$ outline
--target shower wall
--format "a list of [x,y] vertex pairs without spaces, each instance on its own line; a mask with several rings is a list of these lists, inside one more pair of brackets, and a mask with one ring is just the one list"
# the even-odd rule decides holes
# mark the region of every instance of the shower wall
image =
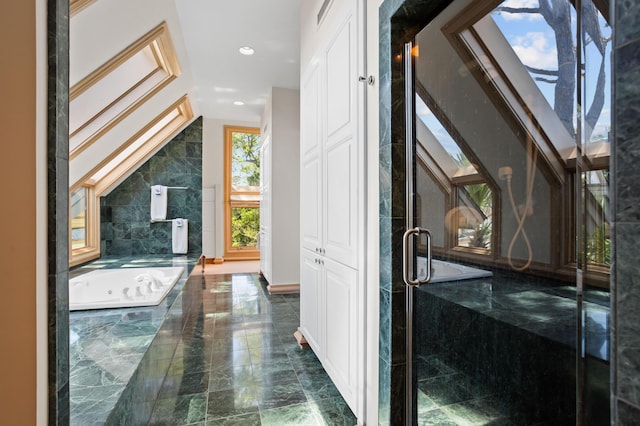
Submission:
[[200,255],[202,246],[202,116],[193,122],[169,142],[110,193],[100,199],[101,223],[101,255],[137,256],[172,253],[170,222],[150,223],[150,186],[157,185],[189,187],[185,190],[168,189],[167,219],[182,218],[189,220],[189,239],[188,250],[189,254]]

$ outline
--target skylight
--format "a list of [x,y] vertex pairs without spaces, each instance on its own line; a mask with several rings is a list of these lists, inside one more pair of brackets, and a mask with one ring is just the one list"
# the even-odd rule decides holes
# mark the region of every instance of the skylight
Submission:
[[96,196],[101,196],[109,191],[123,179],[159,147],[190,121],[194,116],[187,96],[185,95],[141,130],[91,172],[85,180],[86,183],[95,185]]
[[135,139],[124,149],[96,172],[90,179],[90,181],[96,182],[100,181],[118,165],[128,158],[163,128],[179,115],[179,111],[175,108],[163,117],[150,128]]
[[157,92],[180,74],[179,68],[166,23],[162,23],[70,89],[69,117],[70,137],[69,141],[70,159],[74,158]]

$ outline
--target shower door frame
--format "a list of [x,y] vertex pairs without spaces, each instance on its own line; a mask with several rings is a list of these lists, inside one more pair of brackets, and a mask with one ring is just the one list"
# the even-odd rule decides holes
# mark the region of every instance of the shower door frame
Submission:
[[[381,328],[383,319],[389,321],[390,331],[388,352],[385,353],[387,341],[381,340],[381,359],[388,354],[389,365],[380,364],[380,376],[383,384],[380,389],[380,423],[404,424],[408,425],[416,423],[415,375],[412,371],[412,345],[411,336],[413,329],[411,308],[413,288],[404,285],[402,271],[405,260],[402,255],[403,232],[413,227],[413,202],[409,193],[411,186],[406,182],[416,164],[408,157],[412,151],[406,146],[405,137],[413,133],[407,126],[405,115],[413,96],[407,90],[413,85],[405,79],[404,70],[409,67],[403,62],[405,43],[414,40],[416,35],[434,18],[454,1],[450,0],[435,1],[428,4],[419,0],[386,0],[380,8],[380,137],[381,177],[387,171],[393,178],[386,182],[381,178],[381,223],[380,270],[388,272],[388,277],[381,274],[381,290],[387,289],[389,293],[388,299],[381,298]],[[581,303],[581,271],[575,268],[578,287],[576,305],[579,310]],[[395,403],[390,395],[398,396],[403,395],[403,404]],[[580,395],[580,378],[576,383],[576,397]],[[578,420],[580,419],[580,400],[576,404]],[[580,361],[577,359],[576,372],[581,374]],[[389,317],[382,316],[385,310],[391,311]],[[390,223],[390,232],[381,226]],[[405,306],[405,310],[398,309],[401,303]],[[389,234],[387,241],[382,237]],[[578,334],[581,325],[578,320]],[[580,191],[577,183],[576,194]],[[578,227],[580,218],[576,217]]]

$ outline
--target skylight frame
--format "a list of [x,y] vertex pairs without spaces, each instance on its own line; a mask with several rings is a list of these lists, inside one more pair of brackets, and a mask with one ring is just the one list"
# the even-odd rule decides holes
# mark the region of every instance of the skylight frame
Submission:
[[[115,101],[109,103],[103,106],[98,113],[78,126],[70,136],[70,140],[80,131],[90,128],[89,136],[82,139],[70,149],[69,157],[71,161],[110,130],[145,103],[150,98],[178,77],[181,73],[180,68],[166,22],[163,22],[157,26],[117,55],[72,87],[69,92],[70,106],[85,93],[107,77],[112,76],[118,69],[144,50],[149,48],[156,66],[153,71],[143,73],[133,85],[115,97]],[[159,80],[148,87],[143,86],[154,76],[160,76]],[[114,115],[103,124],[98,123],[108,112]],[[126,96],[135,97],[133,101],[127,104]],[[95,129],[91,128],[92,123]]]
[[69,12],[71,17],[72,17],[90,5],[96,2],[96,0],[70,0],[69,3]]
[[[134,170],[190,121],[194,117],[188,95],[184,95],[143,127],[134,135],[116,149],[93,168],[79,180],[80,183],[89,184],[96,187],[96,196],[106,195],[118,184],[128,176],[127,172]],[[172,114],[177,114],[157,131],[151,135],[129,154],[115,165],[112,169],[105,172],[104,168],[111,164],[133,144],[137,142],[154,127]],[[95,176],[100,173],[100,177]]]
[[[570,134],[563,126],[553,108],[539,89],[505,37],[498,25],[490,15],[504,0],[494,0],[487,2],[473,2],[442,28],[444,34],[461,57],[470,71],[480,83],[499,110],[504,111],[503,116],[516,133],[525,132],[534,142],[546,165],[542,170],[548,180],[551,176],[562,185],[565,181],[565,169],[575,169],[577,149],[576,136]],[[583,159],[593,168],[602,168],[609,160],[609,149],[602,144],[587,141],[582,143]],[[608,2],[604,0],[592,0],[601,15],[608,21]],[[524,100],[523,92],[534,95],[534,99]],[[574,110],[574,115],[580,113]],[[567,0],[575,6],[573,1]]]
[[[480,84],[515,133],[523,135],[522,142],[529,138],[534,142],[534,147],[543,160],[540,170],[548,180],[564,184],[566,180],[566,171],[569,154],[575,147],[575,139],[560,125],[557,116],[531,78],[519,59],[494,22],[495,29],[479,23],[496,8],[504,0],[494,0],[487,2],[473,2],[442,28],[443,33],[460,56],[470,72]],[[539,97],[529,101],[525,100],[517,86],[518,82],[527,82],[528,88],[538,92]],[[492,47],[487,44],[487,38],[491,38]],[[500,49],[495,43],[504,43]],[[505,70],[505,61],[509,70]]]

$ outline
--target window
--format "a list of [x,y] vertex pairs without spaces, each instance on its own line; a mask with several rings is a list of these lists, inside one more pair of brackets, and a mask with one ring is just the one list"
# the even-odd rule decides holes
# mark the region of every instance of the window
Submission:
[[[434,234],[433,243],[438,254],[438,249],[456,249],[471,253],[486,255],[491,254],[494,224],[492,210],[494,202],[494,192],[489,175],[483,169],[479,161],[473,156],[473,152],[424,87],[417,81],[415,100],[417,120],[416,125],[417,153],[421,166],[426,168],[431,179],[435,180],[449,199],[445,204],[446,213],[444,219],[447,235],[439,236]],[[439,198],[439,192],[431,190],[431,194],[418,194],[421,200]],[[417,187],[422,191],[427,191],[430,185],[424,182]],[[433,229],[427,217],[418,219],[424,221],[423,226]],[[475,158],[472,162],[468,157]]]
[[82,185],[71,189],[70,194],[70,199],[69,242],[71,261],[71,265],[78,264],[99,257],[99,223],[96,224],[97,203],[95,199],[93,187],[88,185]]
[[491,250],[492,220],[492,211],[493,195],[490,187],[485,183],[457,186],[457,204],[455,210],[455,222],[457,229],[457,246],[483,250]]
[[255,128],[225,126],[225,251],[225,257],[232,259],[259,259],[258,238],[260,227],[260,136],[259,129]]
[[609,169],[601,170],[582,172],[582,183],[584,187],[585,205],[586,258],[587,263],[597,267],[609,267],[611,263],[611,250],[609,213]]
[[82,249],[87,247],[89,245],[87,235],[87,195],[88,189],[85,187],[81,187],[70,193],[71,203],[70,209],[71,213],[71,246],[72,250]]

